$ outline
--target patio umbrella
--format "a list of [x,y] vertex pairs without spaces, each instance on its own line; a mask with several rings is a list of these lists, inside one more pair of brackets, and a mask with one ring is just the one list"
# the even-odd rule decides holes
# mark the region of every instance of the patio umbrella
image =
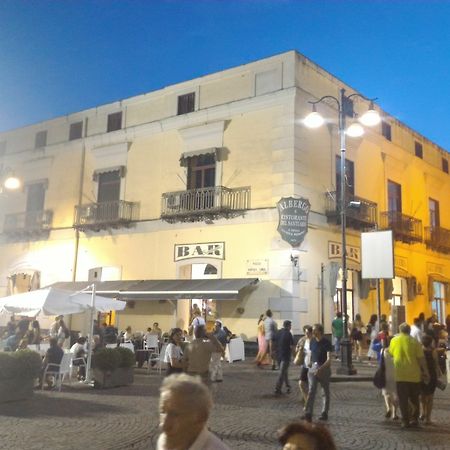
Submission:
[[36,290],[1,298],[0,299],[0,311],[32,317],[42,312],[44,315],[57,315],[81,313],[90,310],[89,344],[88,349],[86,373],[86,378],[89,383],[90,379],[90,374],[92,355],[92,341],[94,318],[94,311],[107,312],[114,310],[122,310],[126,307],[126,302],[112,299],[104,297],[96,296],[95,289],[95,285],[87,287],[92,289],[92,293],[76,292],[68,291],[51,287]]

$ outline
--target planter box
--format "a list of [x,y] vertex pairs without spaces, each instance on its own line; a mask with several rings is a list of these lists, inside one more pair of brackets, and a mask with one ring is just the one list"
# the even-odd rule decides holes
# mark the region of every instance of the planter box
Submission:
[[0,403],[23,400],[28,399],[33,395],[34,389],[35,379],[31,378],[15,378],[13,379],[0,379]]
[[108,371],[104,372],[98,369],[94,368],[93,370],[94,386],[97,388],[109,388],[128,385],[133,384],[134,380],[134,367],[128,368],[118,368],[113,371]]

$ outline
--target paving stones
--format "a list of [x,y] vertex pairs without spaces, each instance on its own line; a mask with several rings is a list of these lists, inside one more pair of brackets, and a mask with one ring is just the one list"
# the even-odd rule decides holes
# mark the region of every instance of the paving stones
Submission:
[[[59,449],[63,450],[120,450],[124,449],[147,450],[155,448],[158,432],[158,400],[161,378],[155,370],[148,376],[146,369],[136,369],[135,384],[128,387],[105,390],[95,390],[79,384],[63,387],[62,393],[36,391],[34,397],[28,401],[0,404],[0,449],[17,450]],[[275,396],[273,392],[278,371],[256,369],[250,362],[224,365],[224,382],[212,385],[215,404],[210,423],[211,429],[223,439],[233,450],[265,450],[277,448],[276,431],[283,425],[300,417],[302,412],[296,378],[299,371],[297,367],[292,367],[290,373],[292,393],[288,395]],[[356,378],[350,382],[331,383],[331,409],[327,425],[335,438],[339,449],[346,450],[364,449],[401,450],[450,449],[450,390],[436,392],[435,405],[433,415],[436,425],[417,430],[400,430],[400,424],[385,419],[382,397],[370,382],[355,382]],[[361,365],[358,372],[365,376],[375,369]],[[314,411],[317,418],[320,413],[320,394]]]

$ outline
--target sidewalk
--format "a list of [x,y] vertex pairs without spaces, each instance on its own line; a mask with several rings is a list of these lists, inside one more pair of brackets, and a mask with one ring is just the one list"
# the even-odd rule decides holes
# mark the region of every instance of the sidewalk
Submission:
[[[131,386],[105,390],[96,390],[82,384],[64,385],[62,392],[48,391],[36,391],[33,397],[23,402],[0,404],[0,449],[11,450],[82,450],[154,450],[158,434],[158,415],[159,388],[162,378],[155,369],[149,375],[145,369],[135,369],[135,383]],[[234,450],[272,450],[278,448],[276,433],[280,427],[294,420],[298,420],[302,413],[298,387],[299,368],[295,366],[290,367],[291,394],[274,396],[274,386],[279,373],[268,368],[258,369],[250,360],[224,365],[224,382],[213,384],[214,408],[209,422],[210,428]],[[360,379],[352,375],[350,381],[331,384],[331,407],[327,426],[333,435],[340,450],[410,450],[449,449],[450,435],[450,390],[436,392],[433,415],[434,426],[424,427],[417,431],[401,431],[399,424],[385,419],[383,401],[380,393],[371,382],[352,382]],[[359,376],[374,370],[365,363],[355,363]],[[315,409],[315,420],[320,412],[320,394]],[[333,361],[333,371],[339,362]]]

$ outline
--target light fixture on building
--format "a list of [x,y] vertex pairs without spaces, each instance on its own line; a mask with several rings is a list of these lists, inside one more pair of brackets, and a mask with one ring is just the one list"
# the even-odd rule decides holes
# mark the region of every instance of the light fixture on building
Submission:
[[10,177],[6,178],[3,184],[4,188],[8,190],[15,190],[20,188],[21,184],[21,183],[20,179],[14,176],[8,176]]
[[300,276],[301,274],[299,256],[300,258],[300,251],[298,248],[294,247],[293,249],[292,247],[290,258],[293,269],[296,271],[297,279],[298,280],[300,280]]
[[313,102],[309,102],[312,106],[312,112],[304,119],[303,123],[310,128],[317,128],[325,122],[316,109],[316,105],[327,99],[332,99],[337,103],[338,109],[339,123],[338,128],[340,140],[340,166],[341,180],[340,191],[341,219],[342,259],[342,288],[343,322],[343,339],[341,343],[341,367],[337,369],[340,374],[356,374],[356,370],[353,368],[352,359],[352,344],[349,338],[347,313],[347,265],[346,242],[346,210],[349,205],[346,195],[346,136],[357,137],[361,136],[364,131],[361,125],[354,121],[347,129],[346,126],[346,116],[354,117],[353,106],[351,99],[355,97],[359,97],[370,102],[368,110],[360,117],[359,121],[367,126],[373,126],[378,124],[381,120],[379,114],[374,108],[374,99],[370,99],[360,94],[356,93],[349,95],[345,95],[345,89],[341,89],[339,98],[329,95],[324,96],[318,100]]

